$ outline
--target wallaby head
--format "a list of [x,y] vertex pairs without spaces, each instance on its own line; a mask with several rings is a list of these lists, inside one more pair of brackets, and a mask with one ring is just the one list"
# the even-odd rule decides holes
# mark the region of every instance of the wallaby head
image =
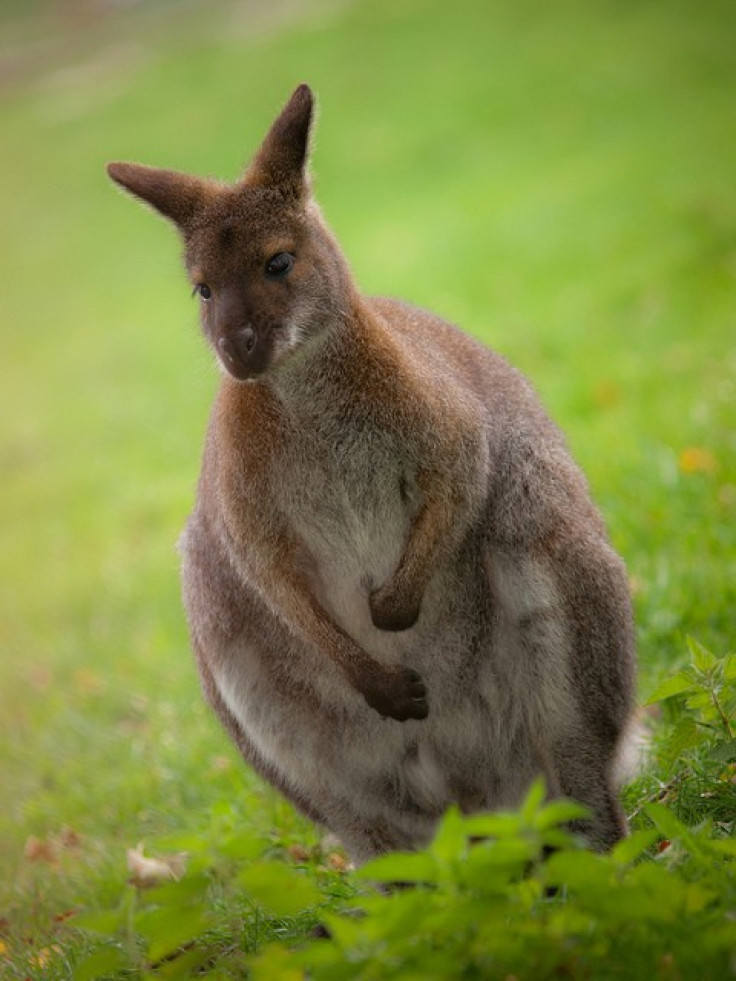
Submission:
[[185,263],[195,292],[200,296],[202,326],[224,369],[241,382],[258,377],[295,352],[309,338],[329,327],[345,309],[350,286],[348,270],[311,197],[307,168],[314,99],[308,86],[300,85],[275,121],[240,181],[230,184],[131,163],[110,163],[108,175],[128,191],[147,202],[177,226],[185,244]]

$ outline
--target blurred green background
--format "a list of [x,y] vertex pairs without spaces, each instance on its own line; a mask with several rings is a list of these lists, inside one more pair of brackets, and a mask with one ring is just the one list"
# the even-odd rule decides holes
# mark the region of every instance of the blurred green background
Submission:
[[[436,310],[501,351],[530,377],[567,434],[630,570],[636,601],[644,691],[683,655],[686,633],[719,651],[733,645],[736,570],[736,8],[731,0],[552,0],[498,0],[278,0],[274,2],[5,2],[0,13],[0,194],[2,269],[0,468],[0,722],[0,915],[42,921],[60,904],[77,905],[124,880],[123,847],[165,831],[192,827],[217,800],[247,800],[255,821],[290,828],[290,810],[244,773],[199,696],[180,606],[175,541],[190,507],[216,371],[200,337],[173,230],[116,191],[104,175],[105,162],[121,158],[234,179],[297,82],[310,82],[321,105],[313,163],[318,197],[365,291],[399,296]],[[76,863],[39,869],[22,854],[29,835],[49,836],[66,825],[83,837],[85,847]]]

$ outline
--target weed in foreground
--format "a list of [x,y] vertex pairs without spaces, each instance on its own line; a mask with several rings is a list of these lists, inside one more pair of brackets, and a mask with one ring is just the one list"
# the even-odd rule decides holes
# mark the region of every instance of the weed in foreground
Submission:
[[[565,827],[586,812],[574,801],[546,801],[543,783],[535,782],[518,811],[466,817],[454,809],[447,813],[431,846],[422,852],[381,856],[353,875],[344,876],[338,862],[330,870],[320,849],[290,849],[299,867],[290,869],[281,855],[264,856],[263,845],[250,832],[213,833],[164,844],[185,846],[190,854],[185,875],[147,889],[145,877],[126,887],[117,907],[76,916],[72,925],[98,940],[74,970],[74,981],[86,981],[123,971],[147,978],[244,977],[272,981],[296,979],[481,978],[490,977],[600,979],[736,977],[736,841],[733,836],[736,798],[736,655],[717,657],[692,640],[689,663],[658,685],[649,702],[663,703],[664,716],[654,737],[652,770],[629,789],[628,801],[636,793],[631,835],[605,856],[588,851]],[[697,788],[699,806],[693,809],[691,784]],[[391,889],[398,882],[413,888]]]

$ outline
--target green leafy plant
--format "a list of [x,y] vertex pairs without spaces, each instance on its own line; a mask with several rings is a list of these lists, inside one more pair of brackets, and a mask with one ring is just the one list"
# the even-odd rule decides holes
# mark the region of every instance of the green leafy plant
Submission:
[[643,793],[634,814],[642,812],[643,800],[668,803],[687,824],[709,819],[720,825],[724,833],[732,833],[736,814],[736,672],[736,654],[715,655],[692,637],[688,641],[690,662],[663,680],[651,694],[647,704],[660,706],[663,718],[655,735],[652,755],[654,767],[644,780],[651,786]]
[[647,704],[672,701],[676,716],[674,727],[668,738],[668,748],[672,756],[696,749],[700,752],[707,750],[708,758],[723,762],[736,760],[736,653],[717,657],[696,640],[688,638],[691,659],[689,664],[660,683],[650,697]]
[[[634,833],[605,856],[588,851],[564,829],[564,823],[582,814],[579,805],[564,801],[545,803],[542,783],[536,783],[518,812],[466,818],[455,811],[448,812],[432,845],[424,853],[384,856],[361,869],[360,879],[390,887],[354,899],[346,913],[324,917],[332,940],[314,943],[288,959],[280,945],[267,948],[251,966],[257,981],[280,981],[304,976],[332,981],[344,978],[371,979],[571,978],[727,977],[735,970],[736,926],[732,916],[736,899],[736,841],[713,838],[710,828],[687,829],[663,805],[645,805],[649,826]],[[679,847],[652,859],[647,852],[664,836]],[[389,889],[397,880],[413,888]]]
[[[84,913],[75,918],[74,926],[99,938],[96,947],[77,964],[73,976],[76,981],[89,981],[123,969],[143,976],[168,979],[188,978],[225,960],[233,969],[243,964],[246,955],[274,936],[287,937],[300,936],[315,923],[315,914],[308,912],[329,899],[303,871],[288,867],[282,860],[262,857],[264,843],[252,830],[223,832],[223,824],[216,814],[208,832],[169,839],[163,846],[187,848],[187,870],[179,879],[165,876],[166,861],[146,859],[154,868],[149,883],[139,874],[125,885],[119,904],[109,909]],[[156,867],[163,881],[155,881]]]
[[[690,662],[657,687],[649,702],[665,702],[666,714],[652,764],[656,771],[641,783],[630,836],[605,855],[592,852],[568,828],[587,812],[574,801],[546,799],[543,782],[534,783],[518,811],[469,816],[449,809],[432,844],[425,851],[381,856],[350,877],[327,869],[320,848],[293,850],[303,868],[288,868],[276,846],[250,828],[238,830],[234,813],[225,805],[214,808],[209,829],[159,844],[188,851],[186,874],[149,890],[128,883],[116,907],[75,917],[74,925],[98,940],[74,968],[75,981],[130,974],[151,979],[246,977],[259,981],[422,979],[528,978],[617,979],[736,977],[736,841],[732,836],[736,800],[731,763],[736,699],[733,655],[718,657],[690,640]],[[677,816],[687,808],[692,783],[709,808],[706,818],[690,826]],[[697,736],[682,750],[684,725]],[[669,776],[664,782],[656,776],[657,765]]]

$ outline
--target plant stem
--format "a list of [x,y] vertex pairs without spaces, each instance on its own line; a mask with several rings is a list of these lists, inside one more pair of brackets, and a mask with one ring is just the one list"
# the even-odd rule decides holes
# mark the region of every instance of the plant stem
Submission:
[[628,821],[631,822],[640,814],[646,804],[651,803],[663,803],[684,780],[693,774],[689,767],[677,774],[664,784],[660,788],[656,793],[651,795],[639,804],[639,805],[628,817]]
[[128,893],[124,900],[126,908],[125,940],[129,958],[131,963],[136,964],[138,956],[138,951],[135,927],[135,917],[137,902],[137,892],[134,886],[128,886]]
[[711,688],[710,692],[712,701],[729,739],[733,739],[734,737],[730,722],[723,709],[719,701],[715,688]]

